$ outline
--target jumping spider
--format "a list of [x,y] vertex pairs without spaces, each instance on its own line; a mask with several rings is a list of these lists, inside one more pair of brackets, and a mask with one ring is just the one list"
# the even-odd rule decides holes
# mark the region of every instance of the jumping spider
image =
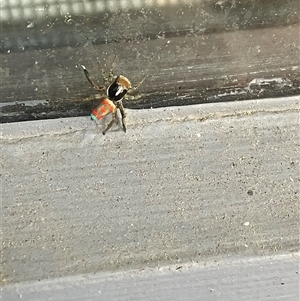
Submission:
[[85,66],[81,65],[84,71],[86,77],[89,82],[97,91],[101,92],[106,90],[106,96],[101,97],[99,104],[93,109],[91,115],[91,119],[96,121],[101,119],[108,114],[112,113],[112,119],[106,128],[106,129],[102,132],[104,136],[109,129],[110,129],[117,119],[117,109],[119,109],[122,117],[122,123],[123,131],[126,132],[126,127],[125,120],[126,114],[123,105],[122,100],[128,91],[135,90],[142,84],[146,78],[146,75],[136,86],[132,87],[131,83],[128,78],[122,75],[114,76],[113,71],[115,67],[115,63],[116,55],[111,66],[107,77],[103,69],[102,70],[102,76],[104,81],[104,85],[99,86],[94,82]]

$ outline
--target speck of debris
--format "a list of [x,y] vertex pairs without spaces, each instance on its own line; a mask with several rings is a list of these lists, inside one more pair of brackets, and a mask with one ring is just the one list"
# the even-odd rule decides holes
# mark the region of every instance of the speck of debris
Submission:
[[250,224],[250,222],[244,222],[243,225],[245,226],[249,226]]
[[247,193],[250,197],[251,196],[253,195],[253,191],[252,190],[248,190]]

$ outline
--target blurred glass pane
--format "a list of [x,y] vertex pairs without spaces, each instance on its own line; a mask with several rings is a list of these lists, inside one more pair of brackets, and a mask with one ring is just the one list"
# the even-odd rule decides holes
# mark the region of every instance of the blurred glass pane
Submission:
[[[91,103],[83,100],[90,94],[96,94],[87,83],[79,64],[85,64],[97,81],[101,81],[101,73],[97,61],[104,67],[108,67],[115,54],[119,57],[116,72],[130,77],[135,83],[146,74],[150,75],[142,89],[143,97],[138,101],[126,102],[127,107],[135,108],[245,99],[249,98],[288,95],[299,93],[299,1],[227,0],[182,1],[176,0],[122,0],[118,1],[66,0],[2,0],[0,8],[1,12],[1,60],[2,122],[17,120],[82,115],[88,114]],[[260,83],[253,90],[253,80]]]

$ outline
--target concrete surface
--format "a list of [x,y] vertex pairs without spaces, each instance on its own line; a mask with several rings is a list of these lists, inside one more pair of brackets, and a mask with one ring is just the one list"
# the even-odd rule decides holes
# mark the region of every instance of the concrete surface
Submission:
[[87,117],[6,124],[2,125],[1,143],[2,153],[2,227],[3,235],[1,255],[2,283],[7,285],[27,281],[39,281],[44,279],[104,272],[118,272],[136,269],[155,268],[173,264],[180,265],[191,262],[221,261],[225,258],[242,259],[293,253],[299,248],[299,97],[291,97],[231,103],[210,104],[139,111],[128,110],[128,131],[125,135],[117,126],[105,136],[101,135],[102,125],[96,125]]
[[294,254],[271,257],[253,258],[243,261],[208,262],[204,264],[185,264],[177,266],[170,266],[158,269],[149,269],[145,271],[131,271],[124,273],[105,274],[105,273],[95,275],[66,277],[61,279],[43,280],[39,282],[16,284],[5,287],[3,291],[3,301],[21,300],[26,301],[57,301],[62,300],[66,301],[83,300],[95,301],[108,300],[177,300],[236,301],[244,300],[253,301],[276,300],[295,301],[299,295],[299,256]]

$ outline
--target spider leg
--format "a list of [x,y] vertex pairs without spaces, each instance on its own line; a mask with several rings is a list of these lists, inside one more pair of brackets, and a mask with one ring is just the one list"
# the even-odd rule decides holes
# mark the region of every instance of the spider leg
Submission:
[[105,91],[105,86],[98,86],[91,77],[88,71],[84,65],[81,65],[81,66],[83,69],[86,77],[89,82],[92,86],[92,87],[101,92],[101,91]]
[[131,90],[137,90],[143,83],[147,77],[147,75],[145,75],[143,79],[135,86],[130,89]]
[[113,81],[114,75],[113,71],[116,65],[116,62],[115,62],[117,55],[115,55],[110,69],[108,75],[106,75],[106,73],[104,69],[102,68],[101,67],[99,61],[98,64],[101,69],[102,73],[103,80],[106,86],[107,84],[107,86]]
[[122,103],[122,101],[118,101],[117,103],[117,107],[120,111],[121,112],[122,120],[123,131],[126,132],[126,125],[125,121],[126,115],[124,107]]
[[112,119],[110,123],[108,125],[106,129],[102,132],[104,136],[106,133],[112,126],[115,122],[117,118],[117,110],[116,108],[112,114]]
[[147,75],[145,75],[143,79],[135,86],[131,88],[128,90],[126,99],[129,100],[137,100],[141,98],[142,96],[141,94],[135,95],[131,95],[131,93],[139,88],[143,83],[147,77]]
[[111,82],[114,76],[113,71],[116,65],[116,61],[115,63],[117,56],[118,55],[115,55],[113,60],[112,62],[111,69],[110,67],[108,78],[110,82]]
[[126,97],[126,101],[136,101],[142,98],[144,94],[139,93],[136,95],[131,95],[130,90],[128,93],[127,91]]

